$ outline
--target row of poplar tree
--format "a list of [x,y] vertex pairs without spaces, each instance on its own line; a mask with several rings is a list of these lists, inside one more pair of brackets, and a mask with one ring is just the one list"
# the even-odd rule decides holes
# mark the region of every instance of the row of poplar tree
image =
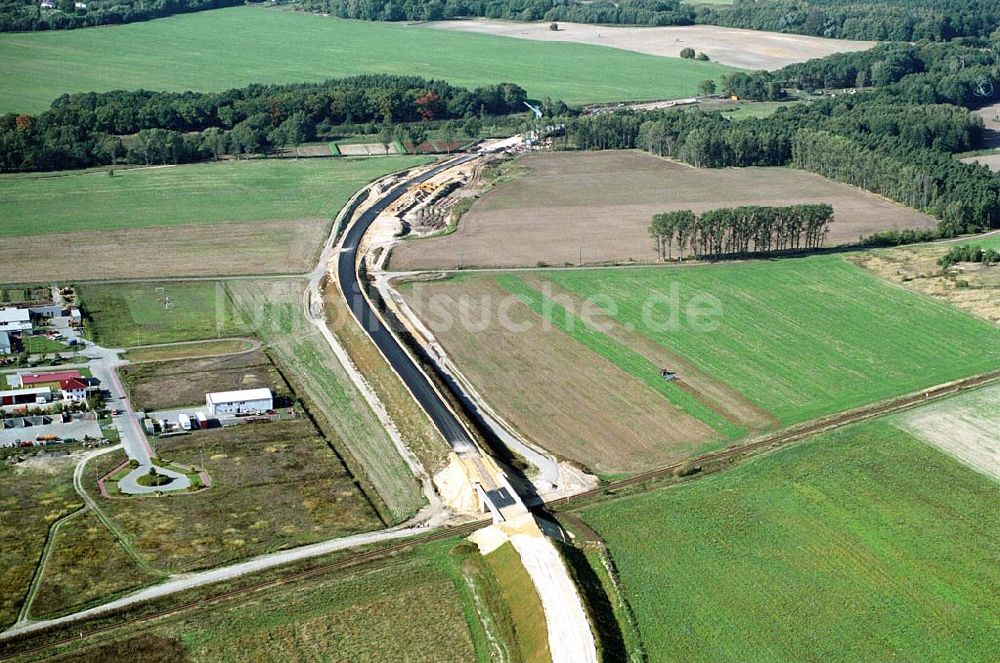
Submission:
[[675,247],[678,259],[685,258],[685,251],[697,258],[718,258],[819,248],[825,240],[834,219],[833,208],[828,204],[801,204],[786,206],[745,206],[708,210],[699,215],[690,210],[676,210],[653,215],[649,230],[659,260],[672,260]]

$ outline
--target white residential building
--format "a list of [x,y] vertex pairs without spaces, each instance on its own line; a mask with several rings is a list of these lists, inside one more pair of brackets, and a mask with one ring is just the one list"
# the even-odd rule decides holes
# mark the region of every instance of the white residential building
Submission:
[[270,389],[264,388],[255,389],[212,393],[206,394],[206,404],[208,412],[211,416],[261,413],[273,409],[273,397]]

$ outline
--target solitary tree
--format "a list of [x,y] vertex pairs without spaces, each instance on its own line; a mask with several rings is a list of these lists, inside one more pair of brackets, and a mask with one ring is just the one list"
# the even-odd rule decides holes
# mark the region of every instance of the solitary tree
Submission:
[[699,86],[699,91],[702,96],[708,96],[716,93],[717,89],[715,81],[710,79],[700,81]]
[[552,31],[559,31],[559,27],[557,22],[551,22],[549,26],[549,30]]
[[390,147],[395,139],[396,133],[396,128],[393,124],[386,122],[381,127],[379,133],[379,140],[385,151],[385,155],[388,156]]
[[680,57],[687,59],[694,59],[696,55],[694,49],[689,47],[684,47],[680,52]]

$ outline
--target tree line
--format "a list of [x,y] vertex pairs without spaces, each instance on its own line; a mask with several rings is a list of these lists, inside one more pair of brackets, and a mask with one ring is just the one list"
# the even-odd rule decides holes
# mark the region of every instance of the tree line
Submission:
[[870,2],[855,0],[736,0],[731,6],[705,7],[697,15],[698,22],[732,27],[802,34],[845,39],[906,42],[924,40],[944,41],[960,37],[980,37],[990,35],[1000,22],[1000,4],[986,0],[877,0]]
[[1,0],[0,5],[0,32],[58,30],[137,22],[173,15],[245,4],[243,0],[55,0],[52,8],[42,7],[39,0]]
[[942,268],[946,269],[957,263],[962,262],[993,264],[1000,263],[1000,252],[991,248],[984,249],[979,245],[961,245],[953,247],[943,256],[937,262]]
[[677,0],[623,0],[616,2],[601,0],[590,2],[574,0],[371,0],[364,2],[353,0],[302,0],[299,6],[307,11],[319,12],[345,18],[375,21],[427,21],[466,17],[480,17],[524,21],[568,21],[584,23],[644,25],[657,26],[694,24],[697,12],[694,8]]
[[684,4],[677,0],[595,0],[367,0],[303,0],[300,4],[303,9],[347,18],[377,21],[425,21],[467,17],[478,17],[524,21],[570,21],[584,23],[642,25],[653,26],[705,24],[847,39],[907,42],[924,40],[946,41],[961,37],[986,37],[1000,24],[1000,5],[980,0],[884,0],[873,2],[853,0],[736,0],[732,5]]
[[278,145],[298,145],[338,129],[350,133],[378,134],[401,123],[436,123],[460,119],[464,132],[477,134],[484,118],[524,112],[525,90],[513,84],[502,83],[469,90],[438,81],[409,76],[368,75],[311,84],[279,85],[254,85],[218,93],[133,91],[69,94],[57,98],[49,110],[36,116],[11,114],[0,116],[0,168],[3,172],[68,169],[116,163],[120,160],[141,164],[182,163],[231,154],[254,154]]
[[678,252],[678,259],[684,260],[685,251],[698,258],[717,258],[819,248],[825,240],[834,217],[833,208],[827,204],[802,204],[776,207],[764,206],[745,206],[710,210],[697,215],[692,210],[678,210],[653,215],[649,231],[659,260],[672,260],[675,245]]
[[[731,121],[720,114],[691,110],[639,112],[626,111],[574,118],[567,123],[571,140],[581,149],[619,149],[636,147],[700,167],[777,166],[792,165],[867,189],[932,214],[940,220],[939,234],[946,236],[1000,226],[1000,178],[984,166],[959,162],[952,154],[976,148],[984,135],[982,120],[965,108],[988,100],[976,90],[995,78],[1000,93],[1000,72],[984,64],[989,52],[953,44],[887,45],[866,53],[835,56],[759,75],[782,87],[812,76],[831,76],[833,71],[856,78],[862,71],[872,87],[857,92],[786,106],[769,117]],[[735,77],[726,77],[724,86]]]

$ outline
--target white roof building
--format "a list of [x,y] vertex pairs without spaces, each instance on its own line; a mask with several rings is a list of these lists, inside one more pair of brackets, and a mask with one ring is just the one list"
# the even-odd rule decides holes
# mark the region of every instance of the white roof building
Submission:
[[18,332],[29,331],[33,328],[30,318],[30,312],[26,309],[21,309],[13,307],[5,307],[0,310],[0,331],[9,332]]
[[226,415],[249,414],[262,412],[273,409],[273,397],[270,389],[266,388],[211,393],[206,394],[206,404],[209,414],[213,416]]

